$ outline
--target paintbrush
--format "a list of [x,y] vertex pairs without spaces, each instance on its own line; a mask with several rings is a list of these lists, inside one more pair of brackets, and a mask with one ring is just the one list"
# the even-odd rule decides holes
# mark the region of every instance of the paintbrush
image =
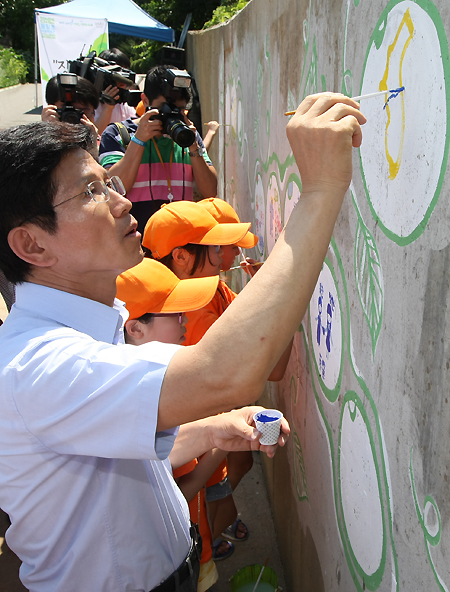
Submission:
[[252,592],[254,592],[256,591],[262,576],[264,570],[266,566],[268,561],[268,557],[267,557],[261,570],[255,585]]
[[238,246],[239,251],[243,261],[246,265],[248,269],[249,275],[251,275],[250,270],[251,265],[247,260],[241,247]]
[[[265,262],[255,262],[254,264],[250,264],[246,259],[246,264],[252,266],[258,266],[263,264]],[[229,268],[229,271],[233,270],[242,269],[240,270],[245,269],[240,265]]]
[[[404,87],[400,87],[402,88],[376,92],[358,96],[352,97],[352,100],[359,101],[370,98],[378,96],[385,95],[389,93],[397,95],[398,94],[404,90]],[[297,112],[295,111],[289,111],[284,114],[285,116],[289,116],[293,115]]]

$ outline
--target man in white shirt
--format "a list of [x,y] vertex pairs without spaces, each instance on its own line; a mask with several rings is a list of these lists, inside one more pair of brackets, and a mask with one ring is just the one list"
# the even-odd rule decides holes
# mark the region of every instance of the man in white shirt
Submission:
[[[287,131],[302,176],[303,194],[271,256],[258,274],[196,346],[182,347],[153,343],[138,347],[122,345],[123,308],[114,298],[116,276],[141,261],[140,238],[119,178],[108,179],[106,171],[90,156],[91,138],[83,126],[38,123],[0,132],[1,219],[0,224],[0,266],[8,279],[17,285],[16,303],[0,333],[0,505],[10,516],[12,524],[6,535],[9,546],[22,558],[21,579],[30,590],[181,591],[195,591],[195,548],[190,539],[186,504],[172,483],[168,459],[178,427],[182,424],[171,457],[179,465],[215,446],[226,450],[261,449],[273,456],[276,447],[261,447],[252,424],[252,408],[211,416],[257,400],[271,371],[301,321],[317,279],[339,209],[351,178],[351,145],[360,145],[362,116],[357,103],[341,95],[317,95],[304,100]],[[285,422],[279,443],[284,443],[288,428]]]

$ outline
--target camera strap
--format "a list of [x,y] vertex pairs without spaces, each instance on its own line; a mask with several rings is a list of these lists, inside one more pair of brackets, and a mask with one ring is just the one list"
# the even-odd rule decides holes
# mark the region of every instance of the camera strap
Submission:
[[126,150],[131,141],[131,138],[127,128],[122,123],[118,122],[114,123],[114,124],[118,130],[123,145],[125,149]]
[[[174,141],[172,141],[172,147],[170,156],[169,167],[168,172],[167,170],[158,146],[154,138],[151,139],[154,145],[159,158],[161,164],[164,170],[166,176],[168,187],[168,193],[167,198],[171,203],[174,197],[171,191],[171,171],[174,153]],[[151,177],[150,179],[150,191],[152,195],[151,182]],[[150,159],[149,166],[151,171],[151,157]],[[153,200],[153,194],[152,197]]]

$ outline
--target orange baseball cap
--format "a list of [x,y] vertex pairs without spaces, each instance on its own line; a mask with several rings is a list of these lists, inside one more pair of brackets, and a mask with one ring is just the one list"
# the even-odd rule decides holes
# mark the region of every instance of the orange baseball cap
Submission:
[[[207,198],[196,203],[205,208],[215,219],[215,220],[221,224],[226,223],[241,223],[239,218],[236,212],[232,206],[224,200],[217,198]],[[249,231],[242,239],[235,244],[240,247],[245,248],[252,248],[258,243],[259,239],[258,237]]]
[[207,210],[194,202],[186,201],[179,201],[164,205],[154,214],[150,217],[145,227],[142,243],[146,248],[150,249],[154,258],[159,259],[171,253],[174,248],[183,246],[190,243],[194,244],[215,245],[230,245],[238,243],[246,234],[250,227],[250,223],[231,223],[219,224]]
[[130,319],[136,319],[147,313],[161,313],[188,312],[202,308],[208,304],[213,298],[218,286],[219,276],[200,278],[192,278],[180,280],[169,268],[159,262],[145,257],[141,263],[121,274],[117,279],[117,298],[125,302],[126,307],[130,314]]

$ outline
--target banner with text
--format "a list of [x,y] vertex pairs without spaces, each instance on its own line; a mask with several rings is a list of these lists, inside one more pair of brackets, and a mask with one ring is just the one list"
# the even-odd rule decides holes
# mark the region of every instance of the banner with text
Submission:
[[86,56],[90,51],[95,50],[97,54],[108,48],[108,19],[94,19],[65,16],[54,14],[36,12],[36,19],[40,69],[41,75],[43,104],[46,105],[45,96],[45,88],[49,79],[59,73],[69,72],[69,61],[76,59],[81,55]]

